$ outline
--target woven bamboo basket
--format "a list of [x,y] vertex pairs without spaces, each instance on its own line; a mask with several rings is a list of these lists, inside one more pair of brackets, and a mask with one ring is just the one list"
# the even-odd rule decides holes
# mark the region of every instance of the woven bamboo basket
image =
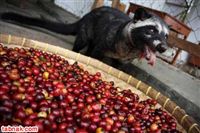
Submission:
[[194,133],[200,133],[200,127],[196,122],[195,124],[195,120],[191,117],[182,109],[167,97],[163,95],[152,87],[123,72],[116,69],[97,60],[66,49],[45,43],[25,38],[8,35],[2,34],[0,34],[0,42],[9,47],[19,47],[30,48],[30,47],[34,48],[51,53],[53,53],[61,56],[65,58],[69,61],[78,61],[80,65],[81,65],[87,70],[91,73],[93,73],[99,71],[101,72],[103,76],[102,76],[104,80],[113,81],[115,82],[115,86],[118,86],[125,89],[127,88],[133,90],[131,91],[139,95],[140,99],[143,100],[148,98],[152,98],[157,100],[159,104],[158,106],[163,108],[164,109],[173,116],[177,120],[178,124],[178,129],[183,132]]

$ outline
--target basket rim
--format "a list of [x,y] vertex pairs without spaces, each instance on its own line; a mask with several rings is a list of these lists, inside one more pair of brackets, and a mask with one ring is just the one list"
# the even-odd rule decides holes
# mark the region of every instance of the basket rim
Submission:
[[174,102],[170,100],[171,99],[167,97],[162,94],[152,87],[135,78],[134,77],[108,65],[100,61],[72,51],[67,49],[62,48],[51,44],[38,41],[26,38],[15,36],[14,35],[2,34],[0,32],[0,43],[4,43],[8,45],[10,44],[23,47],[30,47],[39,49],[43,51],[52,53],[60,55],[64,57],[69,58],[82,63],[86,65],[89,65],[104,72],[117,78],[134,87],[145,94],[146,95],[152,98],[157,100],[160,105],[170,113],[187,132],[192,133],[200,133],[200,127],[195,121],[192,117],[191,117],[182,109]]

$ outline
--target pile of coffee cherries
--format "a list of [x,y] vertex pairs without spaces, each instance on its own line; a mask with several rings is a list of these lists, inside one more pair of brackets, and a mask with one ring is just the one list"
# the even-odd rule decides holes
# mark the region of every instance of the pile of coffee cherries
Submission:
[[156,109],[155,107],[157,103],[154,99],[148,99],[144,101],[140,101],[138,95],[133,93],[129,89],[120,91],[118,87],[114,87],[114,82],[103,81],[101,77],[101,73],[91,74],[83,69],[77,62],[71,64],[63,58],[54,54],[50,54],[42,51],[31,48],[30,49],[18,48],[9,48],[1,44],[0,47],[0,126],[13,125],[32,126],[36,126],[39,128],[39,132],[44,133],[54,132],[59,133],[90,133],[94,132],[99,133],[105,133],[109,132],[118,133],[147,133],[145,132],[154,133],[167,133],[169,132],[174,133],[178,132],[175,119],[166,112],[160,108]]

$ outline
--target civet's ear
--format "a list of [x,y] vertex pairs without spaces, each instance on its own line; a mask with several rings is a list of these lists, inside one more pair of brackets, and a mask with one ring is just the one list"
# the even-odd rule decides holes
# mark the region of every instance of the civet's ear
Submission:
[[140,8],[136,9],[136,10],[134,14],[133,21],[134,22],[136,22],[140,20],[142,21],[151,17],[151,13],[150,15],[144,8]]

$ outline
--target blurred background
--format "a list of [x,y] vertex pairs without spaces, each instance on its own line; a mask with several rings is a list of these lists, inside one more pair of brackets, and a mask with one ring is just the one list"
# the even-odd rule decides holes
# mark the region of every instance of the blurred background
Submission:
[[[199,45],[200,41],[200,1],[198,0],[122,0],[119,2],[125,5],[124,13],[125,12],[127,12],[130,6],[130,3],[132,3],[160,11],[167,13],[172,16],[184,23],[189,27],[191,28],[191,32],[189,34],[185,39],[195,44]],[[68,1],[62,0],[55,0],[55,4],[59,6],[72,13],[78,17],[81,17],[90,11],[92,7],[95,0],[66,0]],[[199,65],[197,61],[193,59],[193,57],[189,55],[187,51],[182,50],[178,56],[176,62],[176,66],[185,71],[196,77],[200,78],[200,70],[198,69]],[[172,48],[166,53],[165,54],[166,58],[173,58],[175,55],[177,50],[176,48]],[[103,3],[106,6],[112,6],[112,0],[104,0]],[[190,65],[187,64],[187,62],[190,62]],[[197,66],[195,65],[198,64]]]

